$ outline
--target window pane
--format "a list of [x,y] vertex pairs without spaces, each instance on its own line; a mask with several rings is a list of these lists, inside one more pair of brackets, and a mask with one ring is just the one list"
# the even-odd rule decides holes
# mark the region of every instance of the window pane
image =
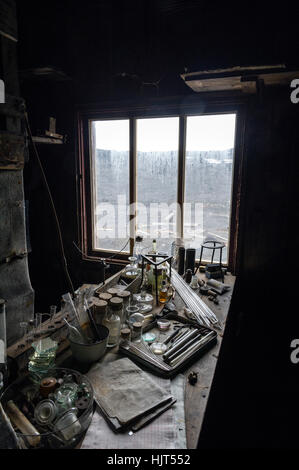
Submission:
[[[229,231],[231,200],[232,178],[234,151],[235,127],[236,114],[224,114],[220,115],[191,116],[187,118],[186,155],[185,207],[184,226],[184,238],[190,246],[197,248],[197,258],[200,254],[200,246],[203,241],[210,240],[216,240],[225,243],[222,262],[226,263],[228,258]],[[203,255],[205,260],[211,261],[211,250],[204,250]],[[219,257],[215,256],[213,261],[218,261]]]
[[138,204],[137,213],[137,232],[144,236],[144,245],[150,249],[153,238],[157,240],[157,249],[160,251],[169,252],[171,244],[175,237],[176,225],[177,182],[178,160],[178,141],[179,117],[172,117],[170,118],[162,118],[140,119],[137,122],[137,196]]
[[[93,243],[94,249],[117,250],[121,250],[129,237],[127,206],[129,203],[129,120],[111,120],[109,121],[93,121],[91,124],[91,132],[93,163],[93,208],[94,220]],[[129,243],[124,251],[129,252]]]

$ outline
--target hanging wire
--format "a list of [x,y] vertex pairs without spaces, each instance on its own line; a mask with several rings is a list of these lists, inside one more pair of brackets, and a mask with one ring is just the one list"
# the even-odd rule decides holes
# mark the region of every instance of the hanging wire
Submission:
[[30,141],[37,161],[41,172],[42,177],[48,196],[54,217],[56,230],[58,235],[60,249],[63,268],[65,273],[66,278],[68,283],[73,297],[75,296],[75,293],[73,285],[68,269],[67,263],[62,236],[61,229],[53,198],[47,180],[39,155],[38,151],[33,138],[30,126],[27,112],[25,112],[25,121]]

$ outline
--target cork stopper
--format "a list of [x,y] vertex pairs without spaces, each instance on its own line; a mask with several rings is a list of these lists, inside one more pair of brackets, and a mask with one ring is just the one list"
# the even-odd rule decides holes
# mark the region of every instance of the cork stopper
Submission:
[[131,333],[130,329],[129,328],[125,328],[121,330],[121,338],[126,340],[130,339]]
[[113,310],[120,310],[122,308],[123,304],[123,299],[122,299],[118,297],[112,297],[109,302],[109,304]]
[[112,298],[112,295],[108,293],[99,293],[98,297],[100,297],[98,298],[107,302]]
[[92,304],[97,311],[100,312],[105,312],[106,309],[108,305],[108,302],[104,300],[94,297],[92,297],[91,302],[92,300]]
[[119,292],[119,289],[115,288],[111,288],[106,291],[113,296],[117,296]]
[[120,291],[117,293],[117,297],[122,298],[124,300],[130,299],[129,298],[131,294],[129,291],[127,291],[123,290],[125,291]]

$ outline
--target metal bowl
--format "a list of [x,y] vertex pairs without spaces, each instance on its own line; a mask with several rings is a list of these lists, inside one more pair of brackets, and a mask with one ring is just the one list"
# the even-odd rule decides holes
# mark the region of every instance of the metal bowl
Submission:
[[91,344],[85,344],[73,341],[69,337],[70,345],[73,357],[79,362],[84,363],[93,363],[100,359],[104,355],[106,351],[108,338],[109,334],[109,329],[103,325],[98,325],[98,329],[102,337],[102,339],[98,341]]

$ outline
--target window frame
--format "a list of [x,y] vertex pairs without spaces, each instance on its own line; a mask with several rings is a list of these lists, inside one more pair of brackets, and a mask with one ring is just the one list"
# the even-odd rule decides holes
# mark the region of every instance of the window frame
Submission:
[[[235,275],[238,270],[238,254],[240,250],[240,218],[243,194],[244,148],[246,101],[243,97],[212,97],[186,97],[178,99],[165,99],[154,102],[113,104],[105,103],[89,106],[80,107],[77,112],[77,121],[78,131],[77,135],[78,163],[77,172],[78,238],[84,260],[95,261],[101,258],[108,258],[110,263],[125,264],[133,250],[135,227],[130,222],[130,253],[122,253],[112,250],[95,250],[93,246],[92,185],[92,154],[90,124],[92,120],[104,120],[129,119],[129,191],[130,203],[136,202],[137,175],[136,168],[137,157],[136,124],[138,119],[147,118],[179,117],[178,177],[177,186],[177,201],[181,206],[184,202],[185,190],[186,125],[188,116],[236,113],[235,139],[232,184],[228,255],[227,268]],[[182,211],[181,230],[183,229],[183,213]],[[133,213],[130,219],[135,218]]]

